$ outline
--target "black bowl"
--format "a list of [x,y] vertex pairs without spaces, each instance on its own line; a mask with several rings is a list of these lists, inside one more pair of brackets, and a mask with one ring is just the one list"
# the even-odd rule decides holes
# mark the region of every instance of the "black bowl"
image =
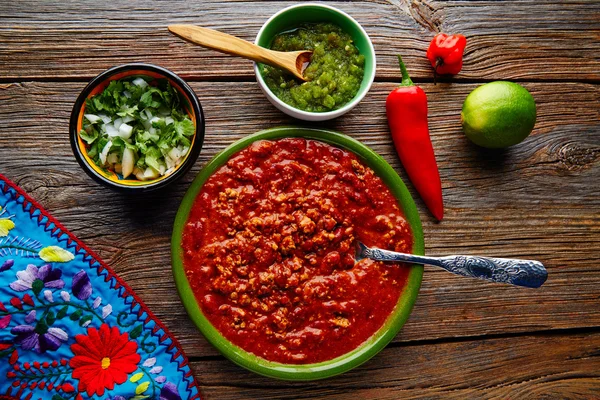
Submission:
[[[179,179],[189,171],[199,156],[203,143],[205,131],[205,122],[202,107],[196,95],[189,85],[176,74],[164,68],[150,64],[138,63],[132,63],[113,67],[103,72],[90,81],[78,97],[75,103],[71,114],[69,132],[72,149],[77,160],[85,172],[96,181],[112,189],[128,193],[142,193],[163,188]],[[80,138],[78,133],[81,129],[86,99],[102,92],[111,81],[137,75],[148,76],[158,79],[167,79],[180,95],[185,109],[195,125],[196,130],[191,147],[184,161],[170,174],[148,181],[142,181],[135,179],[124,179],[119,175],[111,171],[104,170],[99,167],[88,157],[86,144]]]

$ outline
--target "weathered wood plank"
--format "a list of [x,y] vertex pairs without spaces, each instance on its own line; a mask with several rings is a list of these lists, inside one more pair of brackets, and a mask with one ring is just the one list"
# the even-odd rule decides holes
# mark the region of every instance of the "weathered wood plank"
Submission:
[[[459,115],[462,101],[476,84],[423,84],[430,97],[431,132],[440,167],[446,204],[446,219],[438,225],[427,213],[420,199],[416,199],[424,225],[427,254],[478,254],[539,259],[548,266],[551,277],[541,290],[520,289],[461,278],[428,267],[416,309],[396,342],[554,329],[600,327],[600,311],[596,305],[600,294],[600,172],[600,87],[588,84],[526,83],[538,102],[538,123],[532,136],[522,144],[503,152],[484,151],[470,144],[461,133]],[[81,171],[71,152],[67,135],[70,109],[83,83],[20,83],[0,87],[0,172],[15,180],[64,224],[104,258],[130,284],[182,342],[189,355],[216,355],[215,350],[200,336],[183,311],[170,272],[169,237],[174,215],[185,190],[202,164],[233,141],[255,131],[277,125],[298,123],[269,106],[254,83],[220,83],[200,82],[192,85],[201,99],[207,119],[207,135],[203,152],[193,171],[169,191],[140,198],[122,196],[97,185]],[[357,109],[338,120],[319,125],[342,131],[366,143],[382,155],[406,178],[390,143],[383,106],[386,94],[395,86],[391,83],[378,83]]]
[[260,399],[267,389],[271,399],[375,399],[386,400],[407,399],[579,399],[595,399],[600,397],[600,333],[584,335],[533,336],[412,346],[396,346],[387,348],[363,366],[340,376],[322,381],[307,383],[293,383],[276,381],[254,375],[221,358],[195,361],[191,363],[206,399]]
[[[170,23],[191,23],[222,30],[252,41],[262,24],[279,9],[294,3],[286,1],[238,2],[234,6],[224,1],[180,2],[151,2],[139,0],[112,2],[107,6],[88,0],[64,2],[39,2],[27,0],[0,4],[0,79],[6,80],[90,78],[108,67],[128,62],[152,62],[171,69],[187,78],[206,80],[236,76],[240,79],[252,79],[253,73],[250,62],[196,47],[170,35],[165,28]],[[533,1],[425,1],[392,0],[388,2],[329,2],[355,17],[365,28],[372,38],[378,57],[378,79],[395,79],[399,77],[396,54],[403,54],[413,78],[432,78],[432,71],[425,57],[425,51],[433,35],[439,31],[464,33],[469,39],[463,71],[455,79],[596,80],[600,79],[600,44],[599,38],[600,3],[591,1],[545,2]]]

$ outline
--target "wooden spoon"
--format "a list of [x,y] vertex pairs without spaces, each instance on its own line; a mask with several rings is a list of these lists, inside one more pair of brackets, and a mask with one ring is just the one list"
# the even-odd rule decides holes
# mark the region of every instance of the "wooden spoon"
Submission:
[[288,71],[298,78],[304,81],[308,80],[303,75],[304,71],[310,62],[313,51],[301,50],[303,51],[284,52],[269,50],[234,36],[210,29],[191,25],[172,25],[168,27],[169,31],[182,38],[196,44],[222,52],[243,57],[254,61],[271,65]]

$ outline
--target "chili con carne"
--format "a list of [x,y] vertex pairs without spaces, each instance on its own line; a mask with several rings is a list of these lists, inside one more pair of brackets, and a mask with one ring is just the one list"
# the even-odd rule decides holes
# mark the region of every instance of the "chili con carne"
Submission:
[[228,340],[246,350],[271,361],[300,364],[329,360],[353,350],[379,330],[393,310],[406,283],[409,269],[365,259],[354,263],[354,244],[357,239],[371,246],[406,252],[412,250],[412,234],[395,198],[379,177],[352,153],[318,141],[287,138],[274,141],[259,141],[235,155],[205,182],[191,209],[183,234],[184,265],[188,279],[204,315]]

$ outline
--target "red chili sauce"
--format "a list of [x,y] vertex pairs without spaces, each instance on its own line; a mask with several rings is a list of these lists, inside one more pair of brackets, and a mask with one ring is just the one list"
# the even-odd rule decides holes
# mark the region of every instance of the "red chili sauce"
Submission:
[[227,339],[247,351],[271,361],[298,364],[326,361],[355,349],[379,329],[393,310],[407,281],[408,269],[367,259],[354,263],[355,243],[358,239],[367,245],[409,253],[412,247],[412,234],[394,196],[381,180],[352,153],[318,141],[291,138],[274,141],[259,141],[236,154],[207,180],[192,207],[183,234],[184,265],[188,279],[205,316]]

